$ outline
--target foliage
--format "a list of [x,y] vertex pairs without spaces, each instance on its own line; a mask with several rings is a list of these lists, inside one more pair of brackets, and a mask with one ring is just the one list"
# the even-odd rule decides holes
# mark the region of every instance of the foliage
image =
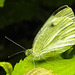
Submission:
[[75,62],[75,56],[72,57],[74,58],[68,59],[64,59],[59,56],[53,57],[43,61],[34,61],[33,63],[33,58],[32,60],[30,56],[26,57],[24,60],[20,60],[20,61],[18,64],[17,62],[12,73],[12,75],[24,75],[26,73],[30,70],[34,68],[34,67],[38,68],[36,67],[41,67],[46,69],[49,70],[54,70],[52,71],[58,75],[74,75],[75,73],[75,69],[74,71],[75,65],[74,66]]
[[5,0],[0,0],[0,7],[3,7],[4,5]]
[[5,75],[11,75],[13,68],[11,64],[7,62],[0,62],[0,66],[3,67],[7,74]]
[[39,61],[33,61],[33,58],[32,60],[31,56],[26,57],[24,60],[20,60],[18,64],[17,62],[14,68],[14,71],[10,63],[6,62],[0,62],[0,66],[2,66],[5,70],[7,74],[5,75],[27,75],[25,74],[30,75],[30,71],[31,73],[35,72],[33,71],[38,72],[39,68],[38,70],[39,66],[41,69],[40,70],[41,74],[43,72],[44,74],[45,70],[48,74],[50,71],[51,75],[74,75],[75,73],[75,69],[74,71],[75,65],[74,66],[75,62],[75,54],[72,58],[68,59],[63,59],[59,54],[58,56],[49,58],[47,60]]

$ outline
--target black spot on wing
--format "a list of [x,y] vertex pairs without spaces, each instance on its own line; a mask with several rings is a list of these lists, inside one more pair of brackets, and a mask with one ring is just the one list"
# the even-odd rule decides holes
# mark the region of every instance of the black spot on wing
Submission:
[[54,12],[53,13],[52,15],[55,15],[60,11],[68,7],[69,6],[65,5],[59,8]]
[[56,25],[52,24],[51,23],[51,27],[54,27]]

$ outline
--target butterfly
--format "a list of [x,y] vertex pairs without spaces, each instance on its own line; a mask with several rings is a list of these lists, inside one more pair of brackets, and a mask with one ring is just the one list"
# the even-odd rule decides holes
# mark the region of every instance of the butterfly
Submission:
[[32,56],[34,60],[42,60],[43,58],[45,59],[49,57],[53,57],[54,56],[62,53],[66,51],[72,47],[74,44],[75,46],[75,18],[74,13],[71,8],[67,5],[63,5],[65,6],[62,6],[59,8],[54,12],[53,13],[43,26],[37,34],[33,42],[33,45],[31,49],[26,50],[26,54],[27,56],[30,55]]
[[[67,5],[63,5],[65,6],[62,6],[59,8],[54,12],[53,13],[43,26],[37,34],[33,42],[33,45],[31,49],[27,49],[25,52],[26,55],[28,56],[31,55],[31,56],[34,60],[38,60],[47,59],[47,58],[55,56],[64,52],[71,48],[74,44],[75,46],[75,18],[74,13],[71,8]],[[13,41],[7,37],[5,35],[5,38],[17,45],[21,47],[22,49],[26,49],[25,48]],[[23,52],[25,51],[21,51],[21,52],[16,53],[8,57],[12,57],[14,55],[18,54],[22,52]]]

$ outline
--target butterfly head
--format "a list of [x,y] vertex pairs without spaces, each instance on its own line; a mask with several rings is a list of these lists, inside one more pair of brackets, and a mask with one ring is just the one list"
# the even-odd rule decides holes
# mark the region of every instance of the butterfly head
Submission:
[[27,56],[31,55],[31,57],[35,60],[41,60],[41,58],[40,54],[36,53],[34,53],[32,49],[28,49],[27,51],[26,49],[26,54]]

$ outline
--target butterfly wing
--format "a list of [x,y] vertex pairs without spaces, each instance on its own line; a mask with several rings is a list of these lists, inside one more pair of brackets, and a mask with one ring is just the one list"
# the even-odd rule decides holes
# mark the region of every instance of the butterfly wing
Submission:
[[63,6],[56,10],[47,21],[41,29],[36,36],[34,40],[33,47],[33,53],[37,53],[41,55],[43,54],[50,53],[53,51],[57,53],[61,53],[65,51],[71,47],[75,44],[75,27],[74,18],[74,14],[71,8],[66,5],[64,6]]
[[55,15],[55,17],[59,17],[64,16],[74,19],[75,19],[74,14],[74,13],[71,8],[66,5],[63,6],[59,8],[54,12],[53,13],[52,15]]

